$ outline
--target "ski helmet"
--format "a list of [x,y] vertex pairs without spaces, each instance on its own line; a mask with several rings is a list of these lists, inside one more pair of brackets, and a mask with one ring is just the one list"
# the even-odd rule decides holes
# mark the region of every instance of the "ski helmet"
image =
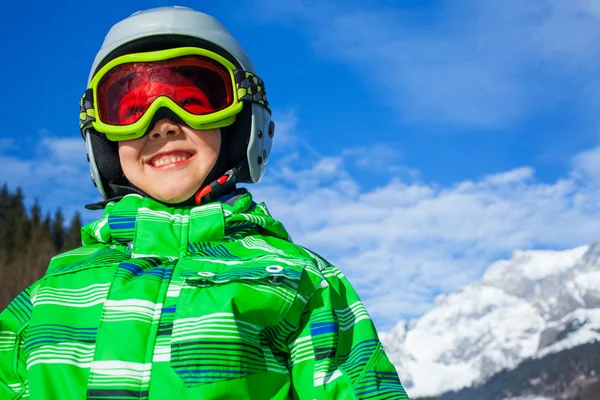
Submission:
[[[111,28],[94,60],[88,79],[88,85],[98,70],[115,58],[126,54],[161,50],[179,47],[198,47],[210,50],[225,58],[242,70],[256,74],[250,59],[239,43],[218,20],[208,15],[186,7],[174,6],[156,8],[137,12],[116,24]],[[222,128],[222,144],[218,161],[203,185],[209,185],[213,189],[224,182],[220,177],[228,176],[234,184],[238,182],[253,183],[259,181],[264,173],[265,165],[269,159],[274,131],[274,127],[269,108],[255,102],[245,104],[232,125]],[[86,147],[92,181],[105,201],[131,192],[132,188],[122,172],[118,155],[118,144],[97,133],[91,126],[82,128],[82,134],[86,141]],[[161,114],[160,109],[153,120],[152,125],[159,119],[173,114]]]

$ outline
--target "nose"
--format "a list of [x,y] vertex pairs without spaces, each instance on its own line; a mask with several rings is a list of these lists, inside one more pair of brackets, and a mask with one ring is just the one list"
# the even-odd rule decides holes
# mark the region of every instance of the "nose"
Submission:
[[151,130],[148,135],[151,140],[164,139],[177,136],[182,133],[181,127],[177,124],[173,123],[169,118],[163,118],[157,122]]

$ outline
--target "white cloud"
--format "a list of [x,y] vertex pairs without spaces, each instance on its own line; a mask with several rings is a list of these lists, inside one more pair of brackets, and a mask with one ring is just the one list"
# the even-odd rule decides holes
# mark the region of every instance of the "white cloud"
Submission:
[[484,182],[492,184],[500,184],[517,183],[526,181],[533,178],[534,172],[533,168],[526,167],[522,167],[507,172],[491,175],[484,178]]
[[85,143],[82,138],[66,138],[50,136],[49,132],[43,132],[44,138],[37,141],[37,147],[31,152],[35,156],[28,158],[20,154],[27,154],[19,151],[14,151],[20,144],[14,141],[11,150],[0,146],[0,163],[3,167],[0,171],[0,182],[6,183],[12,188],[21,187],[26,197],[26,202],[30,205],[34,198],[38,198],[44,210],[53,212],[60,207],[68,219],[78,210],[86,220],[97,218],[98,214],[88,212],[83,209],[83,205],[99,200],[99,196],[90,179],[88,164],[86,160]]
[[419,177],[419,172],[413,169],[408,168],[400,164],[401,156],[400,151],[396,148],[392,147],[388,144],[380,143],[376,143],[370,146],[347,148],[343,150],[342,155],[350,160],[356,168],[370,173],[387,175],[391,174],[415,178]]
[[297,111],[295,110],[288,110],[279,113],[275,113],[272,118],[275,123],[275,135],[274,139],[277,143],[277,149],[280,151],[293,149],[297,144],[297,138],[291,133],[296,130],[298,122]]
[[516,249],[548,248],[567,248],[599,240],[600,207],[597,200],[600,196],[600,188],[580,178],[582,169],[591,168],[600,150],[594,149],[574,157],[573,168],[568,176],[548,184],[537,180],[532,167],[523,167],[472,180],[461,181],[447,187],[431,182],[405,182],[396,178],[377,188],[365,190],[357,183],[346,168],[353,161],[353,150],[322,159],[304,160],[304,166],[273,164],[269,173],[280,178],[251,188],[258,201],[265,200],[273,214],[284,222],[295,241],[318,252],[340,267],[354,284],[380,328],[387,328],[400,318],[420,315],[431,306],[434,296],[441,292],[449,292],[478,279],[489,264],[499,258],[507,256]]
[[590,99],[600,103],[600,84],[596,70],[600,60],[597,44],[600,40],[600,16],[597,5],[587,0],[552,0],[509,2],[500,0],[452,2],[439,2],[435,8],[413,9],[384,9],[382,5],[349,3],[329,2],[255,0],[263,11],[261,18],[278,23],[290,23],[303,30],[311,37],[318,52],[325,57],[341,60],[356,69],[358,75],[374,86],[380,96],[405,120],[454,123],[493,128],[502,127],[531,114],[563,104],[565,100],[578,99],[596,114]]
[[63,163],[82,165],[86,164],[86,153],[85,142],[81,137],[73,138],[67,138],[45,137],[40,144],[40,151],[44,152],[48,152],[51,158],[60,162]]
[[600,148],[596,148],[588,150],[582,152],[573,158],[572,163],[574,170],[574,176],[583,179],[592,180],[590,181],[600,182]]

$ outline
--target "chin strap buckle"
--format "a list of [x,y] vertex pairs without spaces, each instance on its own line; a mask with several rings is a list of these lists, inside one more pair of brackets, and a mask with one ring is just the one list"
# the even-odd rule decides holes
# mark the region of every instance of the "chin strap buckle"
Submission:
[[234,167],[226,172],[224,175],[199,190],[195,195],[195,204],[198,205],[205,204],[213,201],[234,188],[237,182],[237,178],[239,167]]

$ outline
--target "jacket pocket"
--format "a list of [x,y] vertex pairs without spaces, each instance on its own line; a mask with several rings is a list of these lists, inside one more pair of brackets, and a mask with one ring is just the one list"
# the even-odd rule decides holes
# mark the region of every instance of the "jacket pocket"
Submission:
[[176,306],[171,339],[171,366],[189,387],[245,377],[252,374],[268,371],[287,375],[287,355],[282,351],[283,331],[277,327],[289,309],[298,294],[298,285],[303,269],[299,267],[256,262],[237,264],[233,266],[214,265],[206,262],[191,260],[181,260],[183,284]]

